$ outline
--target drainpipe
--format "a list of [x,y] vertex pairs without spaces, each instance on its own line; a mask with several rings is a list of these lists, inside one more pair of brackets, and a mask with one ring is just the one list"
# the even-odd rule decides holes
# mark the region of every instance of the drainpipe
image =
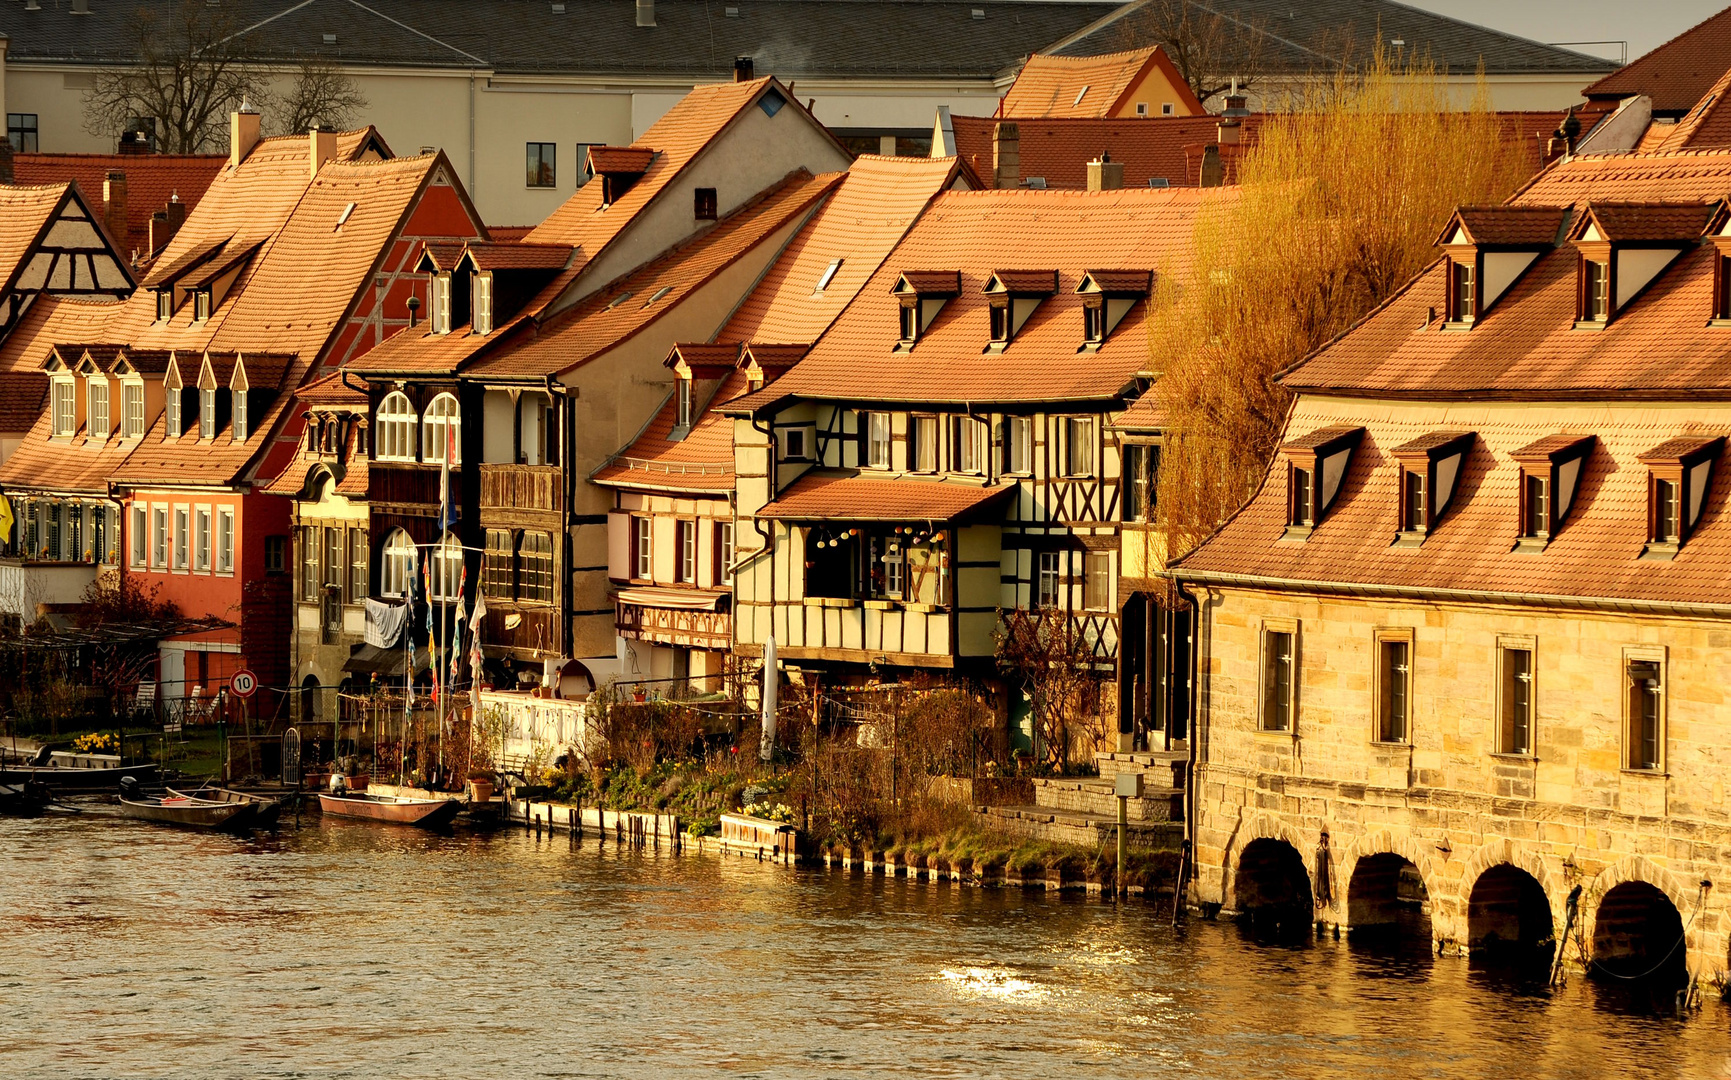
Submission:
[[1194,845],[1197,777],[1196,770],[1201,739],[1201,718],[1199,678],[1199,661],[1203,607],[1200,600],[1186,589],[1181,581],[1174,578],[1175,592],[1192,605],[1194,613],[1190,654],[1190,684],[1191,710],[1187,742],[1187,761],[1184,792],[1184,835],[1179,886],[1175,891],[1173,916],[1175,922],[1178,911],[1184,902],[1183,887],[1186,873],[1194,880]]

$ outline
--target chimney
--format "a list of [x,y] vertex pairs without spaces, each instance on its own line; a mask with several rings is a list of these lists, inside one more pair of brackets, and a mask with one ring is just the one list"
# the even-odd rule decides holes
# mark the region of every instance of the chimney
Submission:
[[1124,165],[1120,162],[1115,162],[1110,159],[1109,152],[1105,152],[1097,159],[1087,163],[1087,190],[1094,191],[1117,190],[1123,187]]
[[13,155],[9,140],[0,139],[0,184],[11,184],[15,182],[15,173]]
[[163,210],[154,211],[151,218],[148,237],[149,253],[152,257],[164,249],[177,233],[186,216],[186,208],[175,192]]
[[1217,125],[1217,142],[1222,145],[1240,145],[1242,131],[1241,122],[1236,116],[1231,116],[1223,113]]
[[322,164],[335,157],[337,150],[337,136],[335,132],[322,131],[316,125],[308,131],[310,171],[310,179],[316,179]]
[[1205,147],[1200,168],[1199,186],[1204,188],[1224,186],[1224,170],[1218,146],[1211,145]]
[[103,188],[103,198],[104,202],[103,221],[111,237],[123,246],[128,242],[129,230],[127,208],[127,184],[126,175],[123,171],[111,170],[106,173]]
[[734,63],[734,82],[748,82],[755,79],[755,70],[754,59],[750,56],[738,56]]
[[259,113],[243,100],[240,110],[231,114],[231,134],[230,157],[231,167],[236,167],[243,162],[260,138],[260,125],[261,121]]
[[1020,174],[1019,151],[1019,128],[1017,122],[1001,121],[994,125],[993,144],[994,186],[1001,189],[1013,189],[1019,186]]
[[1546,149],[1546,161],[1558,156],[1571,156],[1575,153],[1576,144],[1581,128],[1580,121],[1571,105],[1565,117],[1548,142]]
[[636,0],[636,26],[641,27],[656,27],[654,0]]

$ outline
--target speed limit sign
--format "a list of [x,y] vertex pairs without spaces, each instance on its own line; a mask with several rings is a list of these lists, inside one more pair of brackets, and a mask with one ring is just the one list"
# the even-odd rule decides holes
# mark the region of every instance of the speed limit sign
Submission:
[[232,674],[229,686],[233,693],[243,698],[252,696],[257,689],[258,683],[256,675],[249,669],[242,668]]

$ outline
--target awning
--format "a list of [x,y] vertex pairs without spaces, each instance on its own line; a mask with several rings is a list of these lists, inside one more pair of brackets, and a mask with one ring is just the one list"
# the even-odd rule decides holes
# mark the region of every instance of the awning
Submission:
[[762,518],[792,521],[911,522],[951,523],[976,518],[1015,490],[1015,484],[985,484],[961,481],[913,479],[901,475],[878,477],[862,474],[813,471],[799,478],[755,515]]
[[[352,647],[350,656],[344,664],[343,671],[364,676],[401,677],[405,674],[406,651],[401,648],[383,649],[373,645],[362,643]],[[414,671],[418,673],[429,668],[431,663],[430,652],[424,648],[414,650]]]
[[728,599],[728,593],[648,587],[622,589],[617,595],[619,602],[638,606],[685,610],[718,611],[725,605]]

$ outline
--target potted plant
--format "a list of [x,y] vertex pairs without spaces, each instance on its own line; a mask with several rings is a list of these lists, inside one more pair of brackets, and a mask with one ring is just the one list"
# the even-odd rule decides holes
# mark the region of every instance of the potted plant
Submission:
[[493,798],[496,788],[494,776],[491,769],[483,767],[477,767],[469,770],[467,777],[467,790],[469,800],[473,802],[484,802]]

